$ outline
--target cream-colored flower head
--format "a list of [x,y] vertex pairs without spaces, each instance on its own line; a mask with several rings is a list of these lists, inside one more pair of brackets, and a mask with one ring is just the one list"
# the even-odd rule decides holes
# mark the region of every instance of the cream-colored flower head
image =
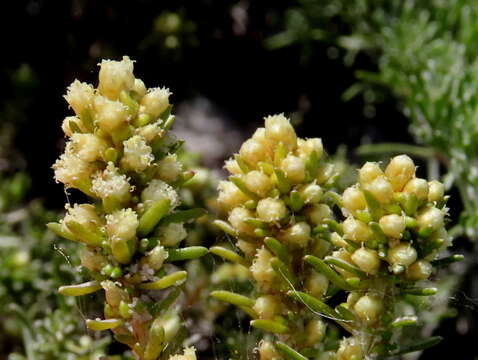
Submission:
[[169,199],[171,208],[172,209],[178,205],[179,205],[180,200],[178,195],[174,188],[169,185],[165,182],[161,180],[157,179],[153,179],[146,188],[142,191],[141,197],[145,209],[149,208],[152,204],[162,199]]
[[135,86],[135,78],[133,74],[134,63],[125,55],[121,61],[104,60],[98,65],[100,66],[99,77],[99,83],[98,88],[101,94],[112,100],[117,100],[122,90],[129,91]]
[[92,106],[94,97],[95,95],[93,86],[86,83],[83,83],[77,80],[76,80],[67,88],[67,93],[64,97],[68,103],[74,111],[79,117],[84,116],[85,111],[90,110]]
[[135,135],[124,141],[123,144],[124,153],[121,162],[122,167],[128,170],[137,172],[141,172],[147,168],[152,162],[154,158],[151,147],[149,146],[144,138],[138,135]]
[[126,201],[129,199],[131,187],[125,174],[120,174],[119,169],[111,162],[109,162],[105,170],[97,172],[93,177],[92,184],[92,190],[96,195],[102,199],[112,197],[117,199],[120,201]]
[[144,112],[150,115],[155,119],[159,117],[170,105],[169,99],[171,92],[166,88],[150,88],[144,96],[141,101],[141,105],[144,109]]

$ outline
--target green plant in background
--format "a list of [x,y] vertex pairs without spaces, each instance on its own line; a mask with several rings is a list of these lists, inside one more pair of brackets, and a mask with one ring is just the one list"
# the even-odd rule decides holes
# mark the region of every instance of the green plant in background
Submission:
[[[55,236],[44,229],[44,224],[57,218],[55,213],[45,210],[44,206],[37,200],[24,204],[25,195],[28,189],[29,179],[23,172],[18,172],[14,175],[4,175],[0,182],[1,195],[0,228],[0,316],[2,320],[0,335],[1,353],[12,359],[95,359],[106,354],[106,348],[110,342],[110,337],[97,338],[86,335],[75,301],[57,295],[57,288],[65,282],[78,281],[83,277],[74,270],[78,261],[75,244],[59,244]],[[63,252],[71,254],[67,260]]]
[[[345,189],[341,196],[332,191],[339,175],[331,164],[322,158],[323,149],[320,139],[300,140],[286,118],[281,115],[266,117],[265,128],[259,128],[252,137],[243,144],[238,155],[225,164],[231,175],[228,181],[220,182],[218,202],[227,221],[218,220],[214,223],[237,241],[235,250],[224,246],[213,246],[210,252],[249,269],[256,288],[247,296],[226,290],[218,290],[211,293],[213,297],[240,307],[252,318],[251,326],[272,333],[259,343],[258,352],[262,360],[282,358],[295,360],[311,358],[347,360],[395,356],[427,348],[439,342],[439,337],[409,341],[402,334],[404,327],[417,326],[421,314],[428,301],[419,298],[435,295],[437,290],[427,281],[434,269],[463,259],[458,255],[437,259],[438,253],[452,243],[444,227],[447,212],[444,185],[435,180],[429,182],[415,176],[415,163],[406,155],[394,157],[383,172],[377,163],[367,163],[359,170],[359,183]],[[339,223],[331,210],[337,204],[345,219]],[[347,337],[338,342],[338,330],[334,322],[348,333]]]
[[177,190],[194,175],[191,171],[183,171],[175,153],[181,144],[169,131],[175,118],[171,113],[168,88],[147,89],[142,81],[133,76],[133,62],[125,56],[122,61],[102,61],[98,89],[76,80],[68,89],[66,99],[75,112],[76,116],[67,117],[62,125],[65,135],[69,137],[65,152],[54,165],[56,179],[67,187],[79,189],[92,199],[91,203],[67,205],[67,214],[60,223],[50,223],[48,228],[67,239],[84,244],[81,256],[82,265],[89,270],[92,280],[81,284],[62,286],[59,290],[63,295],[80,296],[96,292],[101,289],[105,290],[104,319],[88,319],[85,324],[92,330],[112,330],[116,340],[129,346],[138,358],[146,360],[163,359],[174,353],[182,344],[185,335],[181,330],[180,313],[174,304],[189,273],[178,268],[173,262],[197,258],[207,253],[207,249],[199,246],[180,248],[180,243],[188,235],[183,224],[205,213],[202,209],[181,210],[181,203]]

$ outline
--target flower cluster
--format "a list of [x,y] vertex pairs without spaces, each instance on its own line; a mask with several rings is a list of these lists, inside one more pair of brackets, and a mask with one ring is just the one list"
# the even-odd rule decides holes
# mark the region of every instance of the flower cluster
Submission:
[[[138,358],[146,360],[162,359],[175,351],[175,345],[181,345],[181,323],[178,313],[171,307],[179,293],[178,286],[187,279],[187,272],[178,270],[171,262],[196,258],[205,254],[208,250],[199,246],[180,249],[180,244],[187,234],[183,223],[203,214],[200,209],[180,210],[181,201],[177,190],[195,174],[183,170],[174,153],[181,144],[169,131],[174,121],[169,100],[170,92],[165,88],[147,89],[144,83],[133,75],[133,61],[126,57],[121,61],[104,60],[100,65],[98,89],[76,80],[69,87],[65,98],[76,114],[64,120],[62,127],[68,139],[64,153],[53,166],[56,180],[69,188],[79,189],[92,199],[91,203],[66,205],[67,214],[61,222],[48,224],[50,229],[67,239],[85,244],[81,257],[81,264],[89,270],[93,280],[83,284],[60,287],[60,294],[76,296],[88,294],[103,289],[105,293],[104,319],[87,319],[87,326],[93,330],[112,330],[116,340],[128,345]],[[188,359],[193,357],[188,349]]]
[[[436,260],[438,252],[451,244],[445,228],[447,209],[443,183],[416,178],[416,166],[407,155],[394,157],[384,171],[375,163],[366,163],[359,171],[359,183],[345,189],[341,196],[332,191],[337,175],[332,165],[324,162],[321,139],[299,139],[285,116],[277,115],[265,118],[265,128],[260,128],[242,146],[238,155],[225,163],[231,176],[220,184],[218,202],[227,221],[217,220],[216,225],[236,239],[236,245],[242,254],[222,246],[212,247],[210,252],[248,268],[255,283],[255,291],[247,296],[222,290],[213,292],[212,296],[240,307],[252,317],[251,325],[275,335],[260,342],[258,349],[260,359],[303,359],[321,354],[321,359],[360,360],[376,355],[389,356],[406,351],[395,343],[400,330],[405,326],[417,324],[418,318],[415,312],[416,297],[435,295],[436,288],[418,286],[431,277],[434,267],[460,260],[460,255]],[[409,345],[410,349],[421,349],[435,344],[439,337]],[[350,334],[339,342],[336,324]],[[334,216],[334,204],[338,208]]]
[[[215,221],[218,226],[237,239],[236,244],[243,256],[223,246],[215,246],[209,250],[215,254],[248,267],[256,286],[256,292],[249,297],[222,290],[211,293],[215,298],[241,306],[253,318],[251,326],[274,333],[281,339],[298,348],[313,347],[325,337],[325,323],[294,298],[294,291],[305,291],[320,299],[326,295],[329,287],[329,279],[323,274],[304,268],[303,258],[307,255],[322,258],[331,251],[331,243],[317,236],[317,229],[337,224],[329,204],[333,193],[328,191],[335,179],[335,167],[324,160],[323,147],[320,138],[306,139],[298,138],[289,120],[282,115],[265,117],[265,127],[257,130],[251,138],[244,142],[238,155],[226,162],[226,168],[231,174],[228,181],[219,183],[218,203],[227,221]],[[271,359],[278,356],[275,349],[267,339],[260,342],[259,349],[261,359]]]

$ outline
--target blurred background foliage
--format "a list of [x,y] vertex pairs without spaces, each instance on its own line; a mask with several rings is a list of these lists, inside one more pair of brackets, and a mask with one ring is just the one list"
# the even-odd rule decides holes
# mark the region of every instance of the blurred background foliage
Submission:
[[[443,286],[434,308],[427,312],[425,332],[444,336],[447,341],[425,352],[421,359],[444,358],[459,349],[464,359],[478,355],[472,342],[477,334],[476,313],[478,293],[475,241],[478,227],[478,119],[477,70],[478,2],[471,0],[328,0],[264,1],[240,0],[154,1],[33,0],[11,2],[2,12],[3,47],[9,52],[0,58],[0,294],[0,359],[94,359],[103,354],[122,354],[123,349],[111,344],[109,337],[99,338],[85,330],[81,313],[94,311],[87,298],[79,304],[57,295],[55,289],[61,284],[78,281],[76,245],[63,242],[45,231],[43,224],[57,217],[66,198],[61,186],[53,182],[51,167],[64,143],[59,125],[68,110],[61,96],[75,78],[91,82],[96,75],[96,64],[103,58],[118,58],[126,53],[137,61],[136,74],[149,82],[147,86],[166,86],[173,90],[176,107],[178,136],[186,139],[187,151],[181,159],[202,174],[182,195],[188,205],[207,207],[214,213],[213,192],[224,159],[232,154],[267,114],[284,112],[292,117],[300,136],[321,137],[346,174],[343,187],[356,175],[350,164],[402,152],[410,153],[420,164],[421,176],[444,178],[452,194],[451,204],[456,248],[467,253],[467,261],[438,276]],[[188,265],[194,267],[197,278],[185,291],[192,321],[186,326],[197,331],[199,338],[190,339],[206,358],[246,359],[257,337],[234,310],[208,301],[206,309],[199,305],[211,288],[229,286],[231,290],[249,286],[247,277],[229,266],[208,258]],[[195,226],[187,240],[191,245],[201,241],[212,244],[218,236],[206,223]],[[217,170],[205,170],[201,164]]]

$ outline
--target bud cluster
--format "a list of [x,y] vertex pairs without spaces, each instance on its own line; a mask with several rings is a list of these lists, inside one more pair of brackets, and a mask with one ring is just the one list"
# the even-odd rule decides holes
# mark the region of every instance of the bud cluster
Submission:
[[[65,238],[84,244],[81,256],[81,264],[90,271],[93,280],[83,284],[60,287],[60,293],[75,296],[84,295],[103,289],[105,293],[104,319],[87,319],[87,326],[93,330],[112,330],[117,340],[128,345],[140,359],[149,360],[163,359],[179,345],[181,322],[178,313],[170,307],[180,292],[176,287],[186,280],[188,272],[179,270],[170,262],[195,258],[205,254],[208,250],[200,246],[180,248],[181,241],[187,236],[184,223],[204,213],[199,209],[179,210],[181,203],[178,191],[194,174],[183,170],[174,153],[181,144],[168,132],[174,121],[169,100],[170,92],[165,88],[147,89],[144,83],[133,75],[133,61],[125,56],[122,61],[103,60],[100,66],[98,88],[75,80],[69,87],[65,98],[76,114],[64,120],[62,127],[68,139],[64,153],[53,166],[56,180],[69,188],[79,189],[92,199],[91,203],[66,205],[67,213],[61,223],[50,223],[49,228]],[[190,349],[184,358],[194,358]]]
[[[214,291],[212,297],[240,306],[253,318],[251,325],[275,335],[258,343],[259,359],[305,359],[304,353],[313,358],[321,354],[319,359],[359,360],[378,355],[390,356],[397,353],[396,334],[403,326],[416,324],[418,319],[413,312],[414,297],[434,295],[437,289],[416,286],[430,278],[435,266],[447,264],[462,259],[458,256],[436,260],[437,254],[451,243],[444,226],[447,209],[443,183],[416,178],[416,166],[407,155],[395,156],[383,172],[378,163],[367,162],[359,171],[359,183],[346,188],[340,196],[331,190],[334,185],[334,168],[322,160],[323,150],[320,139],[298,139],[288,120],[282,114],[265,118],[265,128],[260,128],[242,146],[238,155],[225,163],[231,175],[228,181],[220,182],[218,202],[227,221],[216,220],[216,225],[235,238],[240,254],[219,245],[209,250],[215,254],[249,268],[256,290],[247,296],[225,291]],[[436,343],[437,337],[409,347],[418,349]],[[335,323],[350,335],[339,342]],[[333,296],[336,305],[340,295],[344,301],[333,307],[328,304]],[[341,210],[335,217],[332,209],[335,204]],[[412,310],[402,313],[406,303]],[[336,220],[342,214],[343,221]]]
[[416,288],[417,283],[429,279],[433,271],[433,263],[439,251],[450,245],[450,239],[445,228],[445,218],[448,210],[445,206],[447,198],[444,194],[444,185],[435,180],[429,182],[415,175],[416,165],[407,155],[398,155],[391,160],[383,172],[378,163],[367,162],[359,171],[359,183],[346,189],[342,195],[342,211],[346,218],[336,232],[332,233],[330,237],[337,250],[325,259],[348,283],[350,287],[346,303],[340,305],[349,312],[352,322],[348,324],[354,337],[343,341],[337,354],[339,359],[352,359],[352,353],[359,359],[369,354],[394,350],[390,340],[390,328],[397,328],[417,322],[415,314],[410,314],[404,319],[397,306],[401,298],[407,300],[407,295],[418,296],[429,296],[436,292],[435,288]]
[[[329,203],[330,195],[329,189],[333,183],[335,172],[333,166],[325,161],[322,143],[319,138],[307,139],[298,138],[289,120],[282,115],[265,117],[265,127],[257,129],[251,138],[245,141],[235,157],[227,161],[225,167],[231,174],[230,179],[219,184],[218,204],[227,221],[215,221],[218,226],[237,239],[235,244],[242,254],[240,255],[226,247],[216,246],[209,250],[215,254],[248,267],[256,286],[256,292],[249,297],[225,291],[214,291],[212,297],[241,306],[253,319],[250,325],[275,334],[281,339],[298,348],[314,346],[325,337],[325,323],[292,297],[291,290],[305,291],[322,300],[329,288],[329,281],[326,276],[311,269],[304,269],[303,258],[307,255],[322,258],[332,249],[330,242],[317,236],[317,230],[335,223]],[[263,340],[259,345],[260,359],[273,359],[276,351],[269,341]]]

